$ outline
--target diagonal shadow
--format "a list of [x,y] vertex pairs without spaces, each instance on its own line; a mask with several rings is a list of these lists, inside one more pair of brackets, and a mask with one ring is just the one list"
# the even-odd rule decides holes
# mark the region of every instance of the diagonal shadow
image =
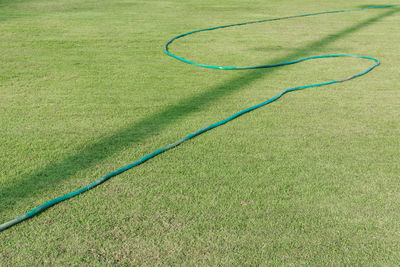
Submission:
[[[0,189],[0,211],[11,210],[20,201],[46,191],[53,185],[62,181],[74,175],[79,171],[86,169],[107,158],[128,146],[160,131],[176,121],[183,118],[191,113],[241,89],[246,85],[256,81],[277,69],[275,68],[244,72],[240,75],[195,96],[185,99],[163,111],[150,115],[138,122],[128,126],[109,136],[100,140],[97,142],[86,147],[82,147],[80,151],[66,157],[58,162],[51,163],[45,167],[29,174],[24,175],[17,181]],[[347,28],[335,34],[327,36],[304,47],[296,49],[295,51],[282,58],[273,60],[271,62],[281,62],[293,57],[298,58],[307,56],[316,49],[319,49],[333,42],[395,13],[400,9],[391,9],[391,10],[368,19],[353,26]]]

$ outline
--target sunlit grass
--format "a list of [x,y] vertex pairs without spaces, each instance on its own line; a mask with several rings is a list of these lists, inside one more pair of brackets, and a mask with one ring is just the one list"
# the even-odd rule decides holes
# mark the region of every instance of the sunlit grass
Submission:
[[[350,53],[380,58],[382,65],[366,76],[345,83],[288,94],[277,102],[240,118],[191,141],[107,182],[94,190],[57,206],[0,234],[0,265],[173,265],[397,265],[400,259],[399,237],[400,201],[399,181],[400,175],[400,93],[398,84],[400,56],[398,52],[400,16],[399,8],[394,8],[296,19],[205,33],[179,40],[170,47],[173,52],[201,63],[236,66],[263,64],[313,55]],[[365,1],[337,1],[315,5],[315,1],[97,1],[0,1],[0,224],[46,201],[81,187],[99,177],[205,126],[271,97],[285,88],[346,77],[366,68],[368,61],[351,59],[318,60],[283,68],[237,72],[208,70],[181,63],[163,54],[162,47],[167,40],[180,33],[202,28],[251,20],[330,10],[353,8],[365,5]]]

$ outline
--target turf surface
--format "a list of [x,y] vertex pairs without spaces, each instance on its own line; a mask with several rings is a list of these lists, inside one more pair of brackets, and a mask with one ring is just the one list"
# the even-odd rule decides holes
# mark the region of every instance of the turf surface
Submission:
[[[170,51],[200,63],[223,65],[252,65],[273,63],[312,55],[345,53],[371,56],[382,60],[382,65],[367,76],[340,84],[288,94],[277,102],[199,137],[72,200],[63,203],[34,218],[0,234],[0,265],[105,265],[109,264],[164,265],[328,265],[337,264],[360,265],[396,265],[400,260],[400,137],[399,42],[400,8],[387,9],[295,19],[204,33],[188,37],[173,44]],[[364,69],[370,62],[354,59],[319,60],[282,68],[236,72],[201,69],[177,61],[162,54],[162,44],[177,34],[201,28],[258,19],[366,6],[365,1],[334,1],[316,4],[312,0],[292,1],[193,1],[88,1],[0,0],[0,223],[4,222],[46,201],[81,187],[95,179],[187,134],[270,97],[285,88],[349,76]]]

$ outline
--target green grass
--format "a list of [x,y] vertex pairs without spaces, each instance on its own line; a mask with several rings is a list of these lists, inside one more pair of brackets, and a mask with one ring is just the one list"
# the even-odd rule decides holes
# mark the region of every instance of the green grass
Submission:
[[[399,43],[400,7],[360,12],[327,15],[268,23],[197,34],[178,41],[171,46],[171,51],[201,63],[223,65],[251,65],[271,63],[313,55],[346,53],[371,56],[381,59],[382,65],[366,76],[345,83],[288,94],[279,101],[203,135],[107,182],[94,190],[57,206],[0,234],[0,265],[150,265],[397,265],[400,260],[400,132]],[[370,63],[364,60],[346,59],[319,60],[282,68],[248,71],[219,71],[197,68],[163,55],[162,46],[171,37],[190,30],[245,21],[337,9],[355,8],[369,4],[362,0],[319,2],[308,0],[199,1],[73,0],[0,0],[0,224],[46,201],[74,190],[109,172],[135,160],[196,130],[273,96],[284,88],[346,77],[364,69]]]

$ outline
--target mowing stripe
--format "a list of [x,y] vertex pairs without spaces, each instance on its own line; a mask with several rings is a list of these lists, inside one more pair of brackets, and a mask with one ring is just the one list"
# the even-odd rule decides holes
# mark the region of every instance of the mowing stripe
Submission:
[[164,46],[164,52],[168,55],[183,62],[200,67],[224,70],[244,70],[276,67],[294,64],[309,60],[324,58],[343,57],[355,57],[374,61],[374,65],[359,73],[346,78],[321,83],[317,83],[309,85],[295,87],[283,90],[273,97],[263,102],[240,111],[225,119],[210,125],[186,136],[183,138],[165,147],[158,149],[136,161],[110,173],[77,190],[49,201],[44,203],[28,212],[0,225],[0,232],[36,215],[53,206],[63,201],[67,200],[85,192],[118,175],[149,160],[166,151],[178,146],[184,142],[212,129],[218,127],[235,119],[244,114],[252,111],[275,101],[288,92],[296,91],[308,88],[322,86],[347,81],[365,75],[380,64],[379,60],[375,58],[366,56],[342,54],[313,56],[276,64],[239,67],[229,67],[199,64],[170,53],[168,49],[169,45],[174,41],[188,35],[200,32],[245,25],[259,23],[288,19],[326,14],[359,11],[371,9],[386,8],[392,7],[400,5],[386,5],[363,8],[321,12],[276,18],[253,21],[227,25],[197,30],[186,33],[176,36],[168,41]]

